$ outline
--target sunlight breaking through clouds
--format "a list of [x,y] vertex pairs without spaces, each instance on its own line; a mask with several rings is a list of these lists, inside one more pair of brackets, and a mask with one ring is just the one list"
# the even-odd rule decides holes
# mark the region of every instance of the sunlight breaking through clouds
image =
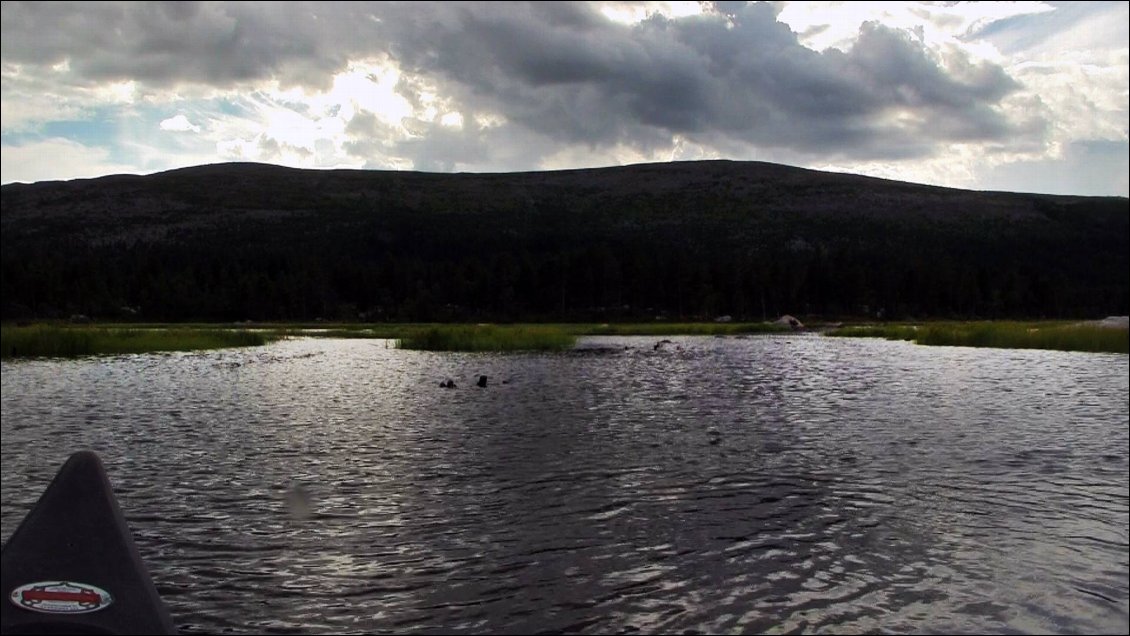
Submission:
[[[2,132],[5,154],[19,146],[24,156],[52,137],[72,139],[144,172],[202,161],[254,160],[297,166],[494,171],[543,169],[719,157],[773,161],[962,187],[998,186],[986,177],[1006,165],[1048,166],[1068,161],[1064,148],[1101,142],[1127,145],[1127,12],[1125,3],[1008,3],[826,2],[748,4],[743,2],[439,3],[206,4],[175,7],[87,3],[66,12],[50,3],[3,3]],[[130,28],[135,34],[112,42],[97,33]],[[1006,187],[1038,190],[1045,181],[1039,178]],[[13,162],[5,160],[4,181],[14,180]],[[1114,182],[1105,193],[1125,194],[1125,187]],[[102,132],[80,132],[97,124]]]

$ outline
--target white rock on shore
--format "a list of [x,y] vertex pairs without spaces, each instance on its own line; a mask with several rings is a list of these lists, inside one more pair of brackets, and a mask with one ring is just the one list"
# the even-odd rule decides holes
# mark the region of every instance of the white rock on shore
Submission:
[[1101,320],[1095,321],[1091,321],[1086,324],[1093,324],[1099,327],[1117,329],[1126,329],[1130,328],[1130,316],[1109,316]]

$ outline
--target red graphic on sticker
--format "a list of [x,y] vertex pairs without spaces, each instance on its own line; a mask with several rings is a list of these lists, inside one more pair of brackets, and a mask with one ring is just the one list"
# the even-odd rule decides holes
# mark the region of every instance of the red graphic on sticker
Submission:
[[93,612],[103,609],[112,603],[112,596],[101,588],[88,584],[63,581],[42,581],[19,586],[11,592],[10,599],[15,605],[32,611],[55,614],[76,614]]

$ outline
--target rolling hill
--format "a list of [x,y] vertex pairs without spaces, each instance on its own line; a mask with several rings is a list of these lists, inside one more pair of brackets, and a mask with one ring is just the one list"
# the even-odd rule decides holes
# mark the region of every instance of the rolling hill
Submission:
[[771,318],[785,312],[812,316],[957,317],[1093,317],[1127,313],[1130,291],[1130,202],[1125,198],[1073,197],[951,189],[754,162],[704,161],[548,172],[460,174],[346,170],[300,170],[260,164],[215,164],[143,176],[119,175],[87,180],[4,185],[0,190],[3,320],[54,318],[83,314],[99,319],[181,320],[567,320]]

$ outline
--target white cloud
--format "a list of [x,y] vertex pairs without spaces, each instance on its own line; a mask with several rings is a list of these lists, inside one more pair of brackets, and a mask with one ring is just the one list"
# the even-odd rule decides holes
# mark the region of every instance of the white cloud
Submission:
[[0,91],[0,130],[7,132],[31,130],[45,122],[76,119],[84,116],[92,101],[88,92],[74,91],[60,87],[52,81],[53,71],[41,74],[34,68],[27,68],[18,64],[12,64],[5,61],[0,68],[0,79],[2,87]]
[[450,127],[461,128],[465,122],[462,114],[458,112],[449,112],[439,117],[439,121],[442,125]]
[[110,174],[137,173],[136,166],[118,163],[110,159],[107,149],[87,146],[62,138],[54,138],[16,146],[4,146],[0,158],[0,183],[23,182],[29,183],[38,181],[96,177]]
[[161,130],[177,132],[198,132],[201,130],[199,126],[191,123],[184,114],[179,114],[174,117],[161,121],[159,125]]
[[[1052,11],[1053,7],[1043,2],[976,2],[950,3],[877,1],[873,2],[786,2],[777,17],[800,35],[803,43],[814,49],[836,48],[846,51],[855,39],[862,24],[869,21],[877,21],[889,27],[918,32],[932,46],[953,42],[1000,20]],[[986,49],[981,52],[990,58],[996,54],[994,50]],[[976,47],[972,42],[966,42],[967,46]]]
[[703,10],[702,3],[686,1],[668,1],[643,3],[639,2],[599,2],[599,12],[610,20],[627,25],[637,24],[651,15],[660,15],[670,17],[682,17],[701,14]]

